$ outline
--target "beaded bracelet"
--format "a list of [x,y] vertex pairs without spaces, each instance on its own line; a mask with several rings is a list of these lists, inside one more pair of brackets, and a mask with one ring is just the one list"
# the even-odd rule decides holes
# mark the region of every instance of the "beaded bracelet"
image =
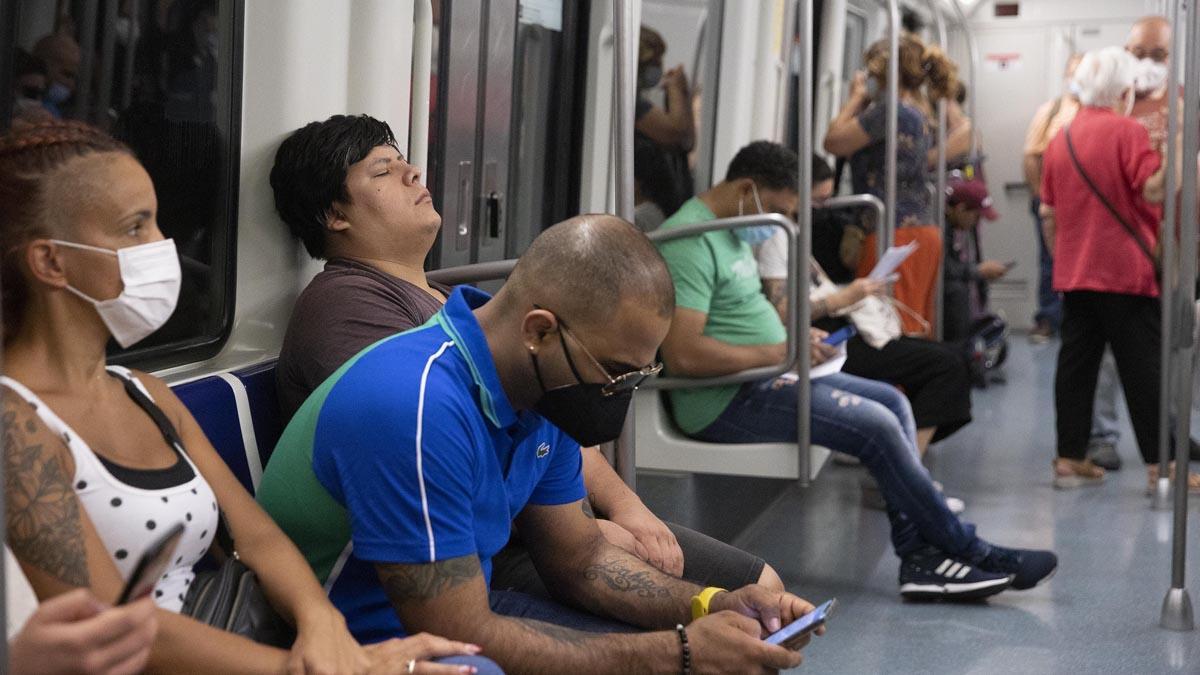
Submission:
[[686,630],[683,624],[677,624],[676,629],[680,639],[681,645],[681,655],[682,675],[690,675],[691,659],[691,653]]

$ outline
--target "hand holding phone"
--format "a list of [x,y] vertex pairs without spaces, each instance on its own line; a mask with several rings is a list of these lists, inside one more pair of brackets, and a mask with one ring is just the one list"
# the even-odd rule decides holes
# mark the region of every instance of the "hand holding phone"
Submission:
[[853,324],[849,324],[827,336],[822,342],[822,344],[833,346],[838,346],[845,342],[857,334],[857,329]]
[[796,650],[802,645],[804,638],[821,626],[824,625],[836,606],[836,599],[832,599],[819,606],[811,612],[801,617],[764,639],[767,644],[780,645],[786,648]]
[[118,600],[117,605],[129,603],[150,594],[170,562],[185,529],[183,523],[177,523],[149,546],[138,561]]

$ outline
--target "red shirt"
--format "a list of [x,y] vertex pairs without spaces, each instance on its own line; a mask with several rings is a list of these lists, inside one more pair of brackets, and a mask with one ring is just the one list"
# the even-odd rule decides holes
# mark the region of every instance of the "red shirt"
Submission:
[[[1055,291],[1085,290],[1156,297],[1159,291],[1153,265],[1124,227],[1113,217],[1079,174],[1070,157],[1064,135],[1061,131],[1050,143],[1044,155],[1041,200],[1043,204],[1054,207],[1056,224],[1053,282]],[[1157,243],[1162,208],[1145,201],[1140,194],[1147,181],[1159,168],[1161,159],[1151,146],[1146,128],[1135,119],[1120,116],[1108,109],[1088,106],[1081,109],[1070,126],[1071,136],[1080,164],[1109,202],[1138,233],[1144,243],[1153,251]]]

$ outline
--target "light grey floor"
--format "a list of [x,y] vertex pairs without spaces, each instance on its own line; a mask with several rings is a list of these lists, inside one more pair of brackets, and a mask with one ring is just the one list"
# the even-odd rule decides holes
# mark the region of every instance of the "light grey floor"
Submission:
[[[782,481],[657,474],[639,477],[639,491],[656,512],[755,552],[775,566],[791,590],[817,603],[836,596],[840,605],[826,635],[808,647],[802,673],[1200,673],[1200,631],[1179,634],[1157,627],[1162,598],[1169,585],[1171,514],[1151,511],[1143,491],[1146,476],[1126,423],[1120,449],[1127,466],[1101,487],[1065,492],[1051,488],[1053,445],[1053,372],[1057,343],[1030,347],[1021,336],[1013,337],[1006,382],[974,393],[974,423],[931,450],[931,470],[951,494],[967,500],[966,519],[976,524],[982,537],[1009,546],[1053,548],[1060,556],[1059,572],[1049,583],[1027,592],[1007,592],[984,604],[905,604],[897,593],[898,562],[891,551],[885,514],[859,506],[861,469],[829,465],[809,490]],[[1190,509],[1188,586],[1194,602],[1200,606],[1200,510],[1195,501]]]

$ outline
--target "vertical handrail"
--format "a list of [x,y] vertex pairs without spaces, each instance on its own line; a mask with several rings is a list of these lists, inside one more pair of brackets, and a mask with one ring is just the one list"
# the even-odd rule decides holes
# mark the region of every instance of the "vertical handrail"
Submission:
[[121,110],[125,112],[132,104],[132,92],[136,51],[142,28],[140,22],[140,2],[131,2],[128,7],[130,14],[130,31],[124,55],[122,86],[122,92],[120,100]]
[[977,114],[979,57],[978,46],[974,32],[968,24],[967,18],[962,9],[959,0],[950,0],[955,11],[959,25],[963,32],[967,47],[968,55],[969,80],[972,92],[969,97],[968,106],[972,127],[970,141],[968,159],[968,166],[973,165],[978,159],[978,134],[977,130],[978,118]]
[[90,102],[95,63],[95,42],[99,8],[98,0],[86,0],[83,7],[82,18],[79,24],[79,34],[80,60],[76,80],[75,99],[73,105],[74,117],[81,120],[86,120],[90,109]]
[[[1182,178],[1182,203],[1179,251],[1179,302],[1190,311],[1181,313],[1181,322],[1177,329],[1182,347],[1178,353],[1179,363],[1185,366],[1190,376],[1195,348],[1193,336],[1196,273],[1197,269],[1197,163],[1193,160],[1200,152],[1200,134],[1197,129],[1200,100],[1200,45],[1196,42],[1200,34],[1200,13],[1193,2],[1187,9],[1187,27],[1185,43],[1173,45],[1173,50],[1184,47],[1185,78],[1183,127]],[[1194,629],[1192,606],[1186,587],[1186,553],[1190,431],[1191,378],[1181,373],[1176,379],[1176,437],[1175,447],[1176,465],[1172,554],[1171,585],[1163,602],[1160,625],[1168,629],[1186,631]],[[1174,88],[1168,90],[1169,106],[1175,108]],[[1168,138],[1168,144],[1173,145],[1176,139]],[[1174,199],[1174,194],[1168,194],[1167,199]],[[1160,472],[1165,472],[1167,468],[1160,466]]]
[[413,51],[411,73],[411,97],[408,153],[410,163],[427,171],[428,165],[430,101],[431,96],[433,15],[432,8],[432,0],[414,0],[414,10]]
[[898,0],[887,0],[889,49],[887,83],[887,110],[885,156],[885,203],[887,215],[879,230],[878,239],[878,259],[882,259],[885,252],[894,242],[896,223],[897,183],[899,95],[899,47],[901,24],[901,17]]
[[111,121],[108,115],[112,99],[112,83],[115,72],[116,25],[118,17],[118,11],[117,2],[106,2],[104,10],[103,33],[101,41],[101,61],[99,70],[96,112],[96,121],[104,120],[103,125]]
[[[612,0],[614,41],[613,56],[614,79],[613,114],[613,156],[616,214],[632,223],[635,217],[633,164],[634,158],[635,87],[637,56],[633,1],[629,0]],[[621,434],[616,444],[614,462],[616,472],[631,489],[635,489],[636,479],[634,420],[632,405]]]
[[[937,149],[935,215],[940,237],[948,237],[945,226],[946,192],[947,185],[946,166],[947,158],[946,153],[948,116],[947,111],[947,100],[939,97],[936,103],[937,121]],[[935,340],[940,342],[944,336],[944,254],[938,256],[938,271],[935,278],[935,311],[933,325]],[[928,7],[933,16],[937,41],[943,53],[947,52],[947,38],[944,17],[936,5],[936,0],[927,0]]]
[[801,47],[799,57],[798,100],[799,105],[797,138],[799,162],[798,207],[798,234],[794,256],[797,281],[797,303],[792,309],[797,325],[797,446],[799,454],[800,486],[808,487],[811,477],[810,429],[811,390],[810,381],[810,361],[807,355],[811,324],[811,306],[809,299],[811,275],[810,270],[812,226],[813,88],[813,0],[801,0],[799,7],[799,43]]
[[[1177,0],[1168,2],[1168,19],[1172,27],[1167,96],[1173,102],[1168,107],[1167,143],[1165,161],[1166,172],[1164,214],[1160,235],[1162,239],[1162,275],[1160,280],[1161,322],[1161,339],[1160,343],[1162,368],[1160,377],[1159,438],[1159,467],[1168,466],[1170,459],[1170,415],[1172,396],[1173,359],[1178,340],[1174,332],[1175,319],[1179,309],[1176,290],[1178,286],[1177,231],[1177,201],[1175,197],[1177,186],[1175,167],[1177,161],[1175,140],[1178,132],[1178,106],[1173,104],[1177,87],[1179,50],[1182,46],[1183,31],[1178,19]],[[1170,510],[1170,484],[1168,472],[1160,471],[1160,476],[1156,484],[1151,505],[1154,510]]]

